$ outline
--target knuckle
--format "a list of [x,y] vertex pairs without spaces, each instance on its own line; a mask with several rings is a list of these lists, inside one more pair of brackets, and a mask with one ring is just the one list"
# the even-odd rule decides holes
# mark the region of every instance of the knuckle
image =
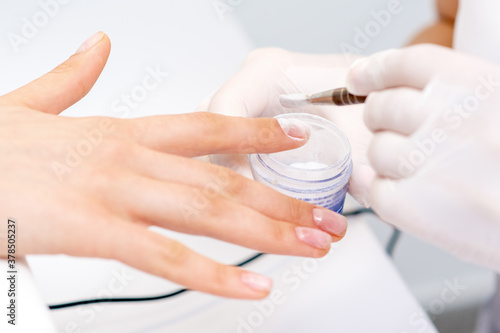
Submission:
[[223,197],[218,194],[214,193],[206,193],[200,190],[193,199],[193,204],[195,208],[200,214],[199,218],[205,223],[209,223],[206,219],[215,221],[224,217],[224,214],[227,214],[227,202]]
[[[67,75],[71,73],[76,71],[81,70],[72,55],[70,58],[53,69],[47,74],[52,75],[57,75],[55,76],[63,75]],[[76,94],[80,96],[85,95],[91,88],[94,82],[89,81],[84,77],[77,75],[74,79],[74,89],[76,89]]]
[[228,176],[228,181],[222,186],[224,186],[224,190],[231,196],[238,196],[242,194],[248,187],[248,184],[247,179],[231,170],[227,170]]
[[141,142],[147,135],[149,128],[150,123],[144,118],[138,118],[134,119],[117,119],[120,130],[120,133],[124,136],[129,138],[135,141]]
[[282,244],[286,237],[286,231],[283,225],[282,224],[277,222],[278,221],[274,221],[269,225],[271,225],[272,231],[271,235],[272,235],[274,241]]
[[215,113],[205,112],[198,112],[192,114],[193,119],[193,124],[198,124],[198,126],[201,136],[203,136],[207,146],[209,147],[213,147],[215,153],[218,148],[222,147],[228,144],[227,139],[225,135],[228,131],[228,122],[230,119],[223,116]]
[[62,74],[70,72],[74,69],[71,58],[66,61],[60,64],[49,72],[49,73],[54,74]]
[[123,160],[126,156],[131,154],[134,150],[133,146],[128,144],[124,141],[114,137],[110,137],[105,140],[100,150],[100,157],[113,162],[113,163],[120,160]]
[[308,212],[310,208],[308,204],[296,199],[290,199],[292,198],[288,199],[288,215],[291,221],[297,222],[304,221],[306,216],[312,216],[312,208],[310,213]]
[[214,135],[212,134],[220,133],[221,130],[224,130],[224,123],[225,119],[224,116],[215,113],[207,112],[197,112],[189,115],[193,124],[197,124],[203,132],[207,132],[203,134]]
[[[107,126],[106,130],[116,135],[126,139],[133,139],[134,130],[133,123],[133,119],[110,118],[105,118],[105,120],[101,120],[101,126]],[[105,124],[102,122],[106,122]]]
[[219,218],[223,216],[225,211],[227,210],[227,202],[222,196],[218,195],[213,195],[209,200],[209,204],[207,208],[207,214],[212,217],[215,218]]
[[230,274],[229,269],[227,266],[220,264],[216,263],[214,268],[213,281],[214,286],[227,286],[227,282],[231,275]]
[[181,243],[177,241],[169,239],[167,243],[160,244],[160,248],[158,252],[159,253],[161,262],[169,262],[175,266],[179,266],[184,264],[188,260],[189,252],[185,246]]
[[216,124],[216,123],[220,122],[223,117],[220,115],[213,113],[204,111],[202,112],[197,112],[189,114],[188,117],[192,117],[194,122],[207,123],[212,124],[212,123]]

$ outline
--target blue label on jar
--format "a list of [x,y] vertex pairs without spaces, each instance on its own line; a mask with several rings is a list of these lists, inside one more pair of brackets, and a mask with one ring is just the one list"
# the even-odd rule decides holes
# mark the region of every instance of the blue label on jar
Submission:
[[342,215],[344,206],[346,193],[347,193],[347,184],[345,187],[336,193],[321,197],[322,196],[310,198],[296,197],[297,199],[312,203],[319,206],[329,209],[338,213]]
[[343,212],[344,204],[345,200],[343,200],[340,205],[339,207],[338,205],[331,207],[327,207],[327,208],[340,214],[344,213]]

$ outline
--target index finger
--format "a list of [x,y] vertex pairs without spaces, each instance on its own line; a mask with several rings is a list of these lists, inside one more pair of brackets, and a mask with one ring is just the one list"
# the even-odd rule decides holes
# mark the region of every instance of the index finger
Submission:
[[298,148],[307,142],[310,135],[310,129],[304,122],[287,119],[259,118],[251,119],[247,118],[226,116],[205,112],[187,114],[156,116],[125,120],[135,141],[144,146],[162,152],[190,157],[221,153],[249,154],[254,153],[269,153]]
[[354,63],[351,67],[347,75],[346,86],[351,93],[358,95],[367,95],[371,92],[392,88],[403,87],[408,87],[418,89],[423,89],[436,73],[462,71],[464,58],[467,55],[458,55],[455,51],[441,46],[422,44],[406,48],[384,51],[367,58],[361,59]]

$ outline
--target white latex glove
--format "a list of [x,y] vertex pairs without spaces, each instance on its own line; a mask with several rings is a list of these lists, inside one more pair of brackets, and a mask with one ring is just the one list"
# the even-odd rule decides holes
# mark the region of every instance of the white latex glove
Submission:
[[[292,110],[283,108],[279,103],[279,95],[283,94],[306,93],[313,93],[344,86],[346,73],[351,62],[345,55],[314,55],[295,53],[275,48],[265,48],[254,51],[248,56],[240,70],[216,92],[214,96],[206,100],[198,109],[220,114],[247,117],[275,116],[282,113],[297,112],[303,112],[315,114],[325,117],[339,126],[347,135],[350,141],[353,153],[353,169],[349,189],[350,194],[365,206],[369,206],[368,186],[373,178],[374,173],[368,162],[366,155],[368,144],[372,136],[370,132],[363,123],[362,106],[311,106]],[[239,155],[211,155],[212,162],[229,167],[246,176],[252,178],[247,156]]]
[[378,175],[371,188],[372,206],[382,219],[437,245],[462,258],[500,271],[500,66],[482,61],[445,48],[428,45],[420,45],[404,49],[382,52],[353,65],[348,75],[347,86],[352,94],[370,94],[366,104],[365,123],[375,134],[369,150],[370,161]]

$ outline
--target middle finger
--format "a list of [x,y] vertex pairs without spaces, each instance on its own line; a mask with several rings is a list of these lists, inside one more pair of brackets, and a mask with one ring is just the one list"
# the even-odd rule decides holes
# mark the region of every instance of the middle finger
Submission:
[[138,148],[138,158],[133,159],[131,168],[136,172],[144,176],[158,180],[182,184],[198,188],[203,193],[215,193],[235,202],[248,207],[270,218],[287,222],[311,228],[319,228],[329,233],[336,242],[344,236],[347,226],[347,221],[345,217],[330,210],[299,200],[289,197],[274,190],[265,185],[249,179],[227,168],[187,158],[166,154],[143,148]]

